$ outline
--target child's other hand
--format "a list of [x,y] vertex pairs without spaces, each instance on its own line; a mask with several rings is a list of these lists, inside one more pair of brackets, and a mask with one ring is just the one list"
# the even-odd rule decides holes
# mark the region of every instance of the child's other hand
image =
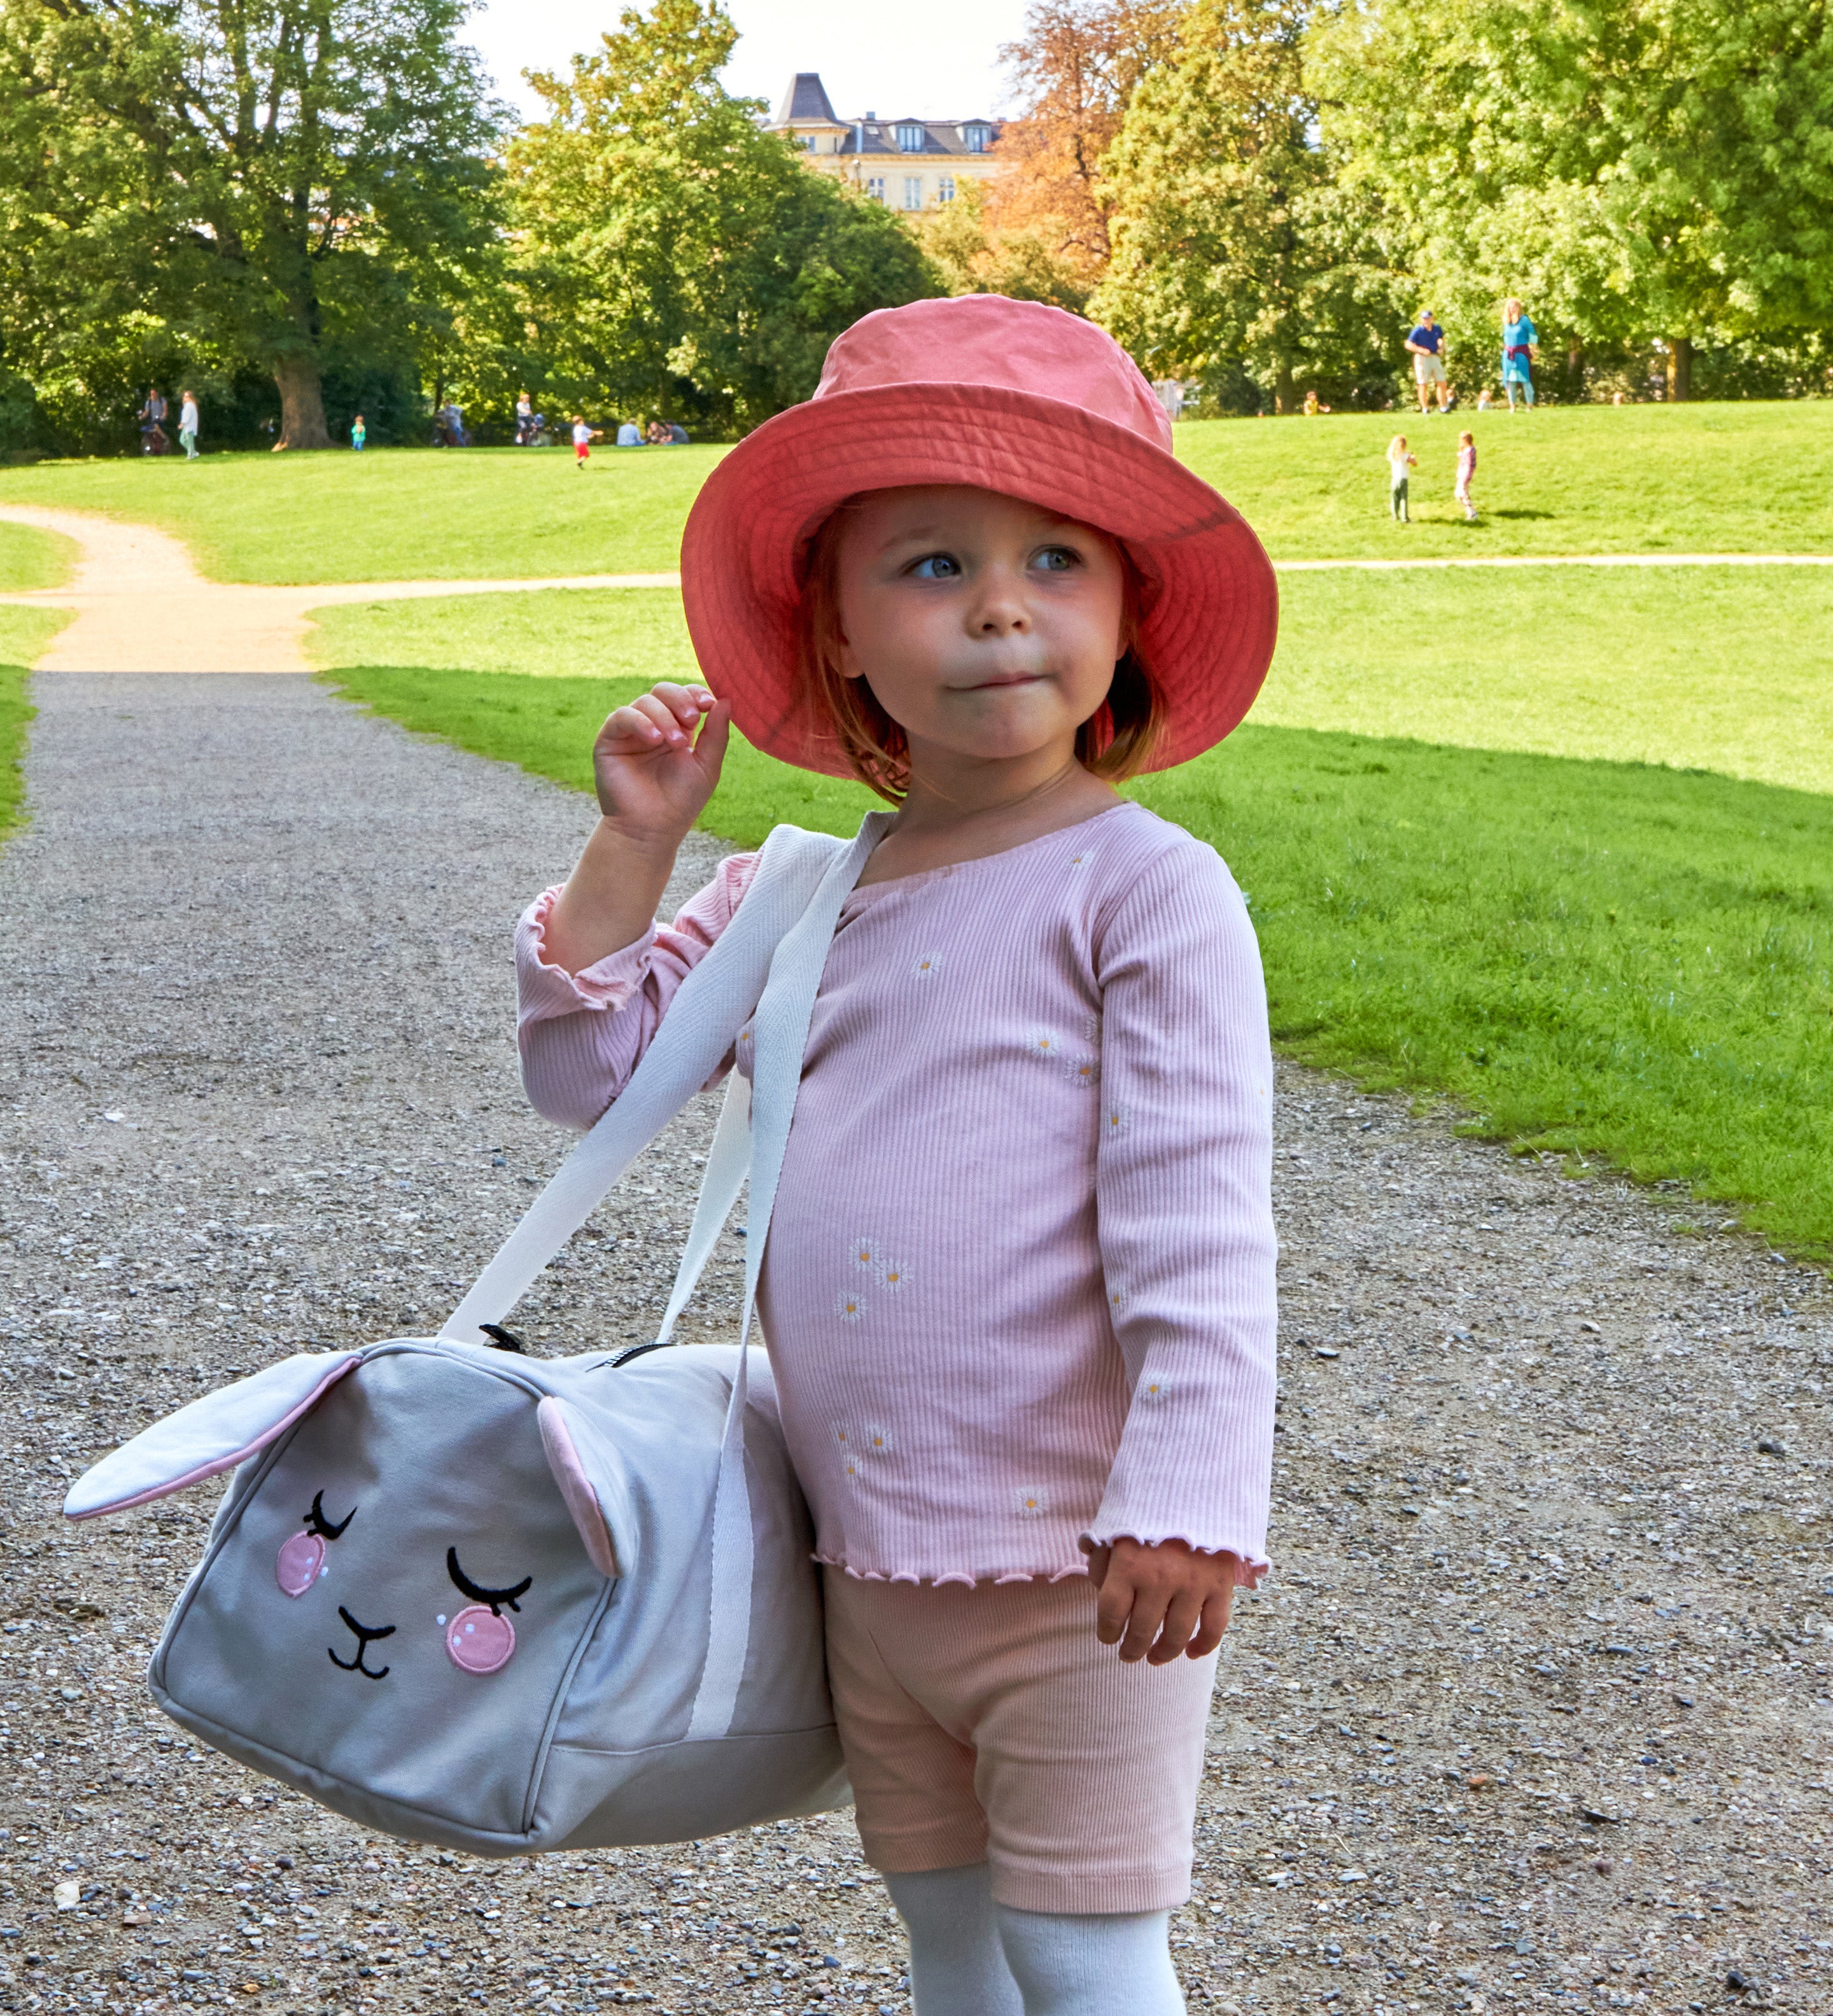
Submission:
[[1097,1636],[1103,1644],[1118,1646],[1122,1661],[1166,1664],[1183,1654],[1199,1659],[1217,1648],[1228,1625],[1236,1582],[1236,1562],[1233,1555],[1204,1553],[1176,1539],[1149,1546],[1124,1537],[1109,1547],[1090,1550],[1090,1577],[1099,1593]]
[[639,844],[663,844],[672,851],[695,822],[717,785],[728,740],[731,710],[704,688],[664,682],[609,715],[598,733],[592,751],[596,791],[602,815],[625,839]]

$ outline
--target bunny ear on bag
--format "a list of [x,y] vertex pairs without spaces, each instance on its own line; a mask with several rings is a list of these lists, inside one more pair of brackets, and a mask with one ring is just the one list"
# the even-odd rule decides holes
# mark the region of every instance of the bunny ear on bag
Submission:
[[295,1354],[214,1393],[200,1398],[146,1429],[91,1467],[71,1488],[63,1507],[66,1517],[81,1521],[163,1498],[239,1464],[303,1417],[329,1389],[361,1362],[360,1352]]
[[544,1450],[556,1485],[592,1565],[610,1580],[628,1575],[634,1566],[638,1524],[618,1456],[578,1413],[551,1395],[541,1400],[537,1412]]

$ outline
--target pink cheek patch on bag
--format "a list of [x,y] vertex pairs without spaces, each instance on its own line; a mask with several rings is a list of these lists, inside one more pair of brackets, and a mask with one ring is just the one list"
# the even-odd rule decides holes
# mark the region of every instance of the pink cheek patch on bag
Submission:
[[326,1553],[326,1542],[315,1533],[304,1531],[290,1535],[279,1549],[275,1575],[279,1589],[289,1597],[301,1597],[313,1586],[323,1571]]
[[481,1676],[495,1673],[507,1665],[515,1651],[516,1636],[511,1621],[483,1605],[475,1605],[459,1612],[445,1628],[445,1642],[450,1658],[462,1671]]

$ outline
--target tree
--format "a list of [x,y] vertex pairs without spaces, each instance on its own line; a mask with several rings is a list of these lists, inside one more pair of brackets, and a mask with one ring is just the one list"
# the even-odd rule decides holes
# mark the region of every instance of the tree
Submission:
[[1102,182],[1102,164],[1140,79],[1175,49],[1183,0],[1032,0],[1022,38],[1001,51],[1025,100],[1022,111],[1004,124],[993,151],[1006,170],[989,187],[984,207],[987,226],[995,240],[1039,245],[1060,270],[1090,286],[1105,272],[1111,252],[1109,226],[1111,203]]
[[1090,309],[1147,367],[1169,376],[1208,377],[1238,362],[1269,387],[1276,412],[1292,412],[1301,373],[1348,386],[1385,369],[1381,357],[1395,315],[1395,279],[1374,257],[1367,208],[1338,187],[1334,161],[1315,139],[1316,105],[1306,84],[1302,53],[1305,0],[1196,0],[1184,16],[1176,53],[1140,82],[1104,165],[1103,189],[1111,207],[1112,264]]
[[758,130],[758,103],[729,95],[718,81],[737,37],[717,0],[657,0],[648,15],[629,7],[594,54],[575,58],[570,74],[534,76],[549,115],[521,134],[510,152],[520,280],[531,322],[578,394],[667,406],[685,390],[712,416],[751,425],[812,391],[828,342],[863,313],[942,291],[917,244],[890,211],[808,168],[781,139]]
[[456,38],[467,12],[462,0],[7,0],[0,15],[0,311],[15,367],[55,370],[160,330],[168,347],[232,365],[251,359],[271,374],[281,395],[281,446],[328,446],[321,387],[328,354],[369,344],[394,350],[445,322],[490,256],[493,239],[489,150],[498,128],[474,57]]
[[987,224],[985,186],[977,181],[964,181],[954,200],[914,220],[920,240],[949,293],[990,293],[1044,303],[1080,314],[1086,309],[1091,289],[1075,265],[1053,249],[1037,228],[997,230]]
[[1770,336],[1824,329],[1833,317],[1833,32],[1824,0],[1447,0],[1428,11],[1395,0],[1360,0],[1320,23],[1312,59],[1326,98],[1324,124],[1410,226],[1428,270],[1457,277],[1467,294],[1493,302],[1511,291],[1551,304],[1546,316],[1581,342],[1666,338],[1672,395],[1687,396],[1692,347],[1702,335]]

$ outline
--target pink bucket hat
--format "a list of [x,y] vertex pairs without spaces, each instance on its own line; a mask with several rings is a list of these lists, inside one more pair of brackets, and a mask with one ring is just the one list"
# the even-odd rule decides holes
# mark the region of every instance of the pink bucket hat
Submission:
[[798,692],[799,603],[808,546],[825,519],[847,498],[863,491],[915,485],[966,484],[1015,496],[1106,531],[1122,542],[1146,582],[1137,652],[1168,696],[1169,721],[1150,767],[1167,769],[1215,744],[1237,725],[1259,689],[1274,650],[1278,592],[1270,561],[1241,514],[1172,456],[1170,421],[1138,369],[1107,334],[1082,318],[1039,304],[976,295],[919,302],[867,315],[834,341],[812,398],[769,420],[734,447],[703,485],[684,531],[682,567],[686,618],[702,671],[751,743],[790,764],[832,775],[851,774],[839,749]]

